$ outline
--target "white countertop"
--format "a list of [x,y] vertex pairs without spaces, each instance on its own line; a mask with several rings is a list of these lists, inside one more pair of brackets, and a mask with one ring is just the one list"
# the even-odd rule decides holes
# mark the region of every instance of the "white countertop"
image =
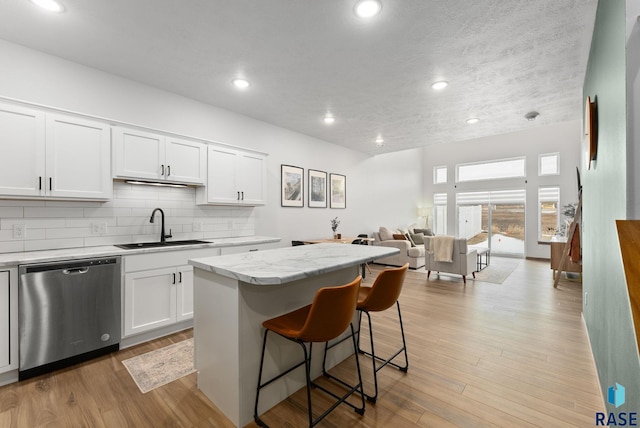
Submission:
[[349,245],[327,243],[321,244],[306,245],[254,252],[193,259],[188,262],[195,267],[248,283],[259,285],[267,285],[282,284],[360,264],[400,253],[399,249],[379,246]]
[[70,260],[97,257],[123,255],[132,255],[137,254],[170,251],[177,251],[198,248],[206,248],[227,247],[256,244],[280,242],[280,238],[263,236],[247,236],[245,237],[203,239],[206,243],[192,245],[159,247],[125,250],[112,245],[104,246],[86,247],[55,250],[47,250],[24,252],[4,253],[0,255],[0,267],[13,266],[31,263],[37,263],[61,260]]

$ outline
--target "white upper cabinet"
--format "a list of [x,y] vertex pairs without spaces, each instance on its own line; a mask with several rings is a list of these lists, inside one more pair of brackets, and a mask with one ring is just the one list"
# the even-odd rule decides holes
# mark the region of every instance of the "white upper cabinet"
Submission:
[[241,205],[253,206],[266,204],[266,155],[261,153],[241,150],[218,146],[210,145],[208,149],[208,169],[206,189],[196,189],[196,200],[198,204]]
[[105,123],[6,104],[0,104],[0,151],[4,154],[0,159],[0,197],[44,197],[66,199],[84,199],[99,200],[112,198],[112,184],[110,162],[110,126]]
[[106,124],[84,119],[72,118],[56,114],[47,114],[46,129],[46,158],[47,194],[54,197],[94,199],[108,199],[112,197],[113,182],[111,177],[110,152],[110,127]]
[[45,178],[45,117],[44,112],[10,105],[0,105],[0,150],[3,154],[0,158],[0,193],[4,195],[27,196],[40,196],[43,178]]
[[206,176],[206,146],[200,143],[135,129],[120,127],[113,127],[114,173],[115,178],[128,178],[155,181],[163,181],[193,184],[204,184]]

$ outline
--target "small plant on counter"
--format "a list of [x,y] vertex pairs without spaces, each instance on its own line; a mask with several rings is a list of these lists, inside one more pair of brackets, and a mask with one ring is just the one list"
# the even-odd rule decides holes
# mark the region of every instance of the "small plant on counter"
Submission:
[[335,235],[340,222],[338,219],[338,217],[336,217],[330,221],[331,225],[331,228],[334,234]]

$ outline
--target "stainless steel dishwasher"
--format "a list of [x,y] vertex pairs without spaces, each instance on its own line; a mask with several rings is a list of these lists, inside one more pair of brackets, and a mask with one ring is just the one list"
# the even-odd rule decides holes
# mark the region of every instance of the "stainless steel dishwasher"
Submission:
[[101,355],[118,350],[121,336],[121,258],[117,256],[26,265],[19,265],[19,380],[25,379]]

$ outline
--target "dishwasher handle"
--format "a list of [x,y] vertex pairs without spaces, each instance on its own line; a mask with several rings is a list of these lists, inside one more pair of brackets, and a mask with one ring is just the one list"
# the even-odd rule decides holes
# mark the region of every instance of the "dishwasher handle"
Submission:
[[63,268],[62,273],[66,275],[75,275],[84,274],[88,272],[89,271],[89,267],[78,267],[80,268],[76,268],[64,269]]

